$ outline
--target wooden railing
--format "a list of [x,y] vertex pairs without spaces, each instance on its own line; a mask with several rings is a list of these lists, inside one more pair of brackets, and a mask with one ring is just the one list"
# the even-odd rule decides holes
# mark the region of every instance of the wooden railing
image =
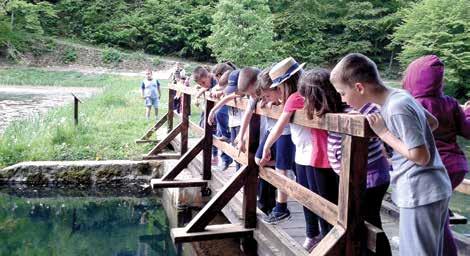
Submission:
[[[144,158],[149,159],[166,159],[170,157],[161,154],[162,150],[179,134],[181,134],[181,151],[177,165],[160,179],[151,180],[153,188],[200,186],[204,187],[211,178],[211,147],[214,146],[226,153],[236,161],[244,165],[205,206],[186,227],[173,229],[171,234],[176,242],[185,242],[233,237],[253,237],[253,232],[256,227],[256,200],[258,176],[267,181],[331,224],[333,228],[310,255],[361,255],[367,248],[378,255],[386,255],[388,251],[382,252],[386,237],[382,230],[364,221],[362,212],[366,185],[366,174],[368,139],[374,135],[365,118],[357,114],[328,114],[323,118],[307,119],[304,111],[296,111],[291,122],[308,127],[336,132],[343,134],[342,149],[342,157],[338,204],[334,204],[299,184],[269,168],[259,168],[255,162],[255,153],[259,143],[260,115],[278,119],[283,110],[279,107],[267,108],[257,107],[249,125],[248,148],[246,153],[238,154],[238,150],[228,143],[213,138],[212,133],[213,128],[207,121],[208,115],[217,100],[205,95],[205,129],[201,128],[188,119],[190,96],[198,93],[193,87],[169,86],[169,112],[151,128],[140,140],[148,140],[152,132],[168,122],[168,135],[155,146]],[[243,186],[244,191],[243,196],[243,223],[239,224],[207,225]],[[203,154],[202,179],[180,180],[174,179],[201,151]],[[184,98],[180,124],[173,128],[173,96],[176,91],[181,92]],[[192,148],[188,150],[188,129],[202,136]],[[246,99],[238,99],[226,104],[244,111],[248,103]]]

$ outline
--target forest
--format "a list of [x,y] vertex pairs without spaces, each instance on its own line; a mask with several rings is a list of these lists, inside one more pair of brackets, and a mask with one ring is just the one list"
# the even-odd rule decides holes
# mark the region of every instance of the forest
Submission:
[[5,0],[0,3],[0,57],[14,61],[17,55],[25,51],[41,52],[41,45],[47,45],[47,38],[54,37],[75,39],[81,42],[158,55],[169,55],[201,61],[215,62],[229,60],[240,66],[264,66],[286,56],[292,56],[300,62],[306,62],[311,66],[330,67],[344,55],[351,52],[362,52],[378,63],[384,77],[399,79],[404,67],[417,57],[427,54],[435,54],[442,58],[446,66],[446,93],[462,99],[469,96],[470,88],[470,0],[421,0],[417,1],[395,0],[382,1],[310,0],[289,1],[285,0],[81,0],[53,0],[49,1],[27,0]]

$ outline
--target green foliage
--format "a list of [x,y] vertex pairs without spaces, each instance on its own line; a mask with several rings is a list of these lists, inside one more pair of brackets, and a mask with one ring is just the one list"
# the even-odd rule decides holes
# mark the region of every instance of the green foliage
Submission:
[[102,53],[102,59],[103,63],[108,64],[113,64],[115,65],[122,61],[122,57],[120,52],[116,50],[111,48],[106,48]]
[[387,61],[391,53],[384,48],[389,42],[388,37],[394,26],[400,21],[396,13],[399,8],[405,6],[405,1],[400,0],[386,1],[344,1],[322,0],[316,1],[300,0],[298,1],[272,1],[271,5],[274,17],[274,30],[276,34],[276,51],[284,55],[290,55],[303,62],[309,62],[319,65],[326,65],[335,63],[338,59],[350,52],[360,52],[370,56],[379,63]]
[[218,61],[230,60],[238,65],[258,65],[267,63],[275,59],[272,52],[273,42],[273,31],[271,15],[267,0],[247,0],[239,1],[221,0],[216,8],[218,10],[213,14],[214,23],[212,26],[212,34],[208,39],[209,46],[212,50]]
[[49,26],[56,17],[56,13],[53,5],[47,2],[36,2],[32,3],[28,1],[16,0],[12,0],[3,2],[3,6],[0,6],[0,52],[7,57],[18,60],[21,51],[31,50],[36,55],[42,54],[44,49],[49,49],[39,46],[44,42],[37,43],[38,36],[43,35],[45,31],[44,27]]
[[404,21],[397,29],[393,36],[393,44],[399,46],[403,49],[399,54],[399,60],[404,68],[413,60],[418,57],[428,54],[436,54],[443,60],[446,66],[445,74],[446,88],[446,93],[459,98],[464,98],[470,96],[470,4],[469,0],[451,0],[447,1],[431,0],[424,0],[403,11]]
[[210,54],[204,39],[210,34],[211,15],[215,0],[149,0],[132,2],[123,0],[98,0],[86,1],[62,0],[56,6],[61,22],[57,27],[57,34],[69,36],[78,36],[94,43],[111,45],[134,50],[143,50],[148,53],[157,54],[164,54],[175,53],[182,57],[195,57],[202,60],[207,59]]
[[75,62],[78,56],[77,55],[76,51],[72,48],[67,48],[65,51],[65,55],[63,56],[62,61],[63,63],[67,64]]

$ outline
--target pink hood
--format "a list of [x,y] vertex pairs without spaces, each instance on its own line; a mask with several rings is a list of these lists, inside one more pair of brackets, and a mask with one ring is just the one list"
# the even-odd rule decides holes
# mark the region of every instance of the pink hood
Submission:
[[405,76],[403,80],[403,88],[410,92],[415,98],[424,97],[428,97],[443,96],[443,90],[444,65],[440,59],[435,55],[426,55],[415,60],[410,64],[405,72]]

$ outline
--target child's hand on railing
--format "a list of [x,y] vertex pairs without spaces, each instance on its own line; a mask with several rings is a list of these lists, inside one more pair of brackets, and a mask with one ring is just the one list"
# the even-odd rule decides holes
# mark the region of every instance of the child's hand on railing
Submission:
[[386,126],[383,118],[380,113],[374,113],[366,115],[366,117],[372,130],[380,137],[383,134],[388,130]]
[[245,141],[240,139],[239,140],[236,145],[237,145],[238,151],[238,157],[241,153],[242,152],[246,152],[246,150]]
[[208,118],[208,124],[212,126],[213,124],[214,126],[215,121],[214,123],[215,119],[215,114],[213,110],[212,109],[209,113]]
[[271,149],[269,148],[263,148],[263,152],[262,157],[260,161],[260,166],[265,166],[271,159]]

